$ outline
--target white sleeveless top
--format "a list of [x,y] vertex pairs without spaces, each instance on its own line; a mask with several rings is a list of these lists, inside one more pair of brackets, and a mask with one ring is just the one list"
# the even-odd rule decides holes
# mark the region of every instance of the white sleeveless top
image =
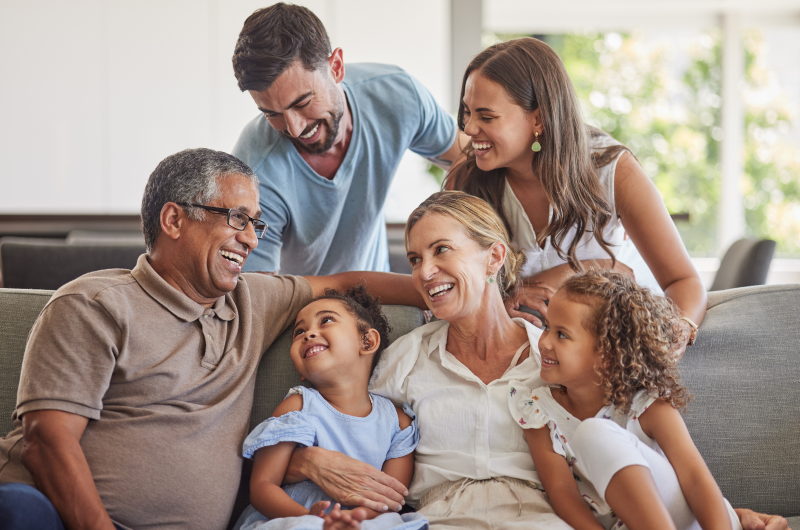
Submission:
[[[520,202],[506,179],[503,200],[503,209],[513,232],[513,245],[525,254],[527,259],[522,271],[522,277],[528,277],[566,263],[566,259],[559,256],[549,236],[546,240],[543,248],[537,244],[536,235],[531,223]],[[614,198],[614,180],[617,162],[624,151],[621,151],[615,159],[606,165],[596,170],[601,186],[606,192],[611,211],[611,219],[604,231],[604,236],[616,258],[633,269],[638,283],[653,290],[659,294],[663,293],[649,269],[630,239],[625,239],[625,231],[617,213]],[[577,260],[610,259],[609,255],[600,245],[591,232],[584,232],[580,237],[580,242],[576,250]],[[610,146],[621,144],[611,137],[605,135],[600,137],[590,138],[592,152],[599,152]],[[577,227],[572,227],[562,245],[565,252],[577,234]],[[553,210],[551,204],[549,208],[548,223],[552,220]]]

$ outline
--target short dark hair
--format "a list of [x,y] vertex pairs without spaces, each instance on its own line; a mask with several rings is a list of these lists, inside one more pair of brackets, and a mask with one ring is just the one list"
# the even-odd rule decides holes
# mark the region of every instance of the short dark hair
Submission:
[[391,329],[385,316],[382,311],[380,300],[370,295],[364,283],[361,283],[343,292],[332,289],[326,289],[324,294],[313,301],[328,299],[339,300],[356,319],[359,333],[364,334],[370,329],[378,331],[380,338],[380,344],[373,356],[370,373],[374,371],[383,351],[388,347]]
[[[148,252],[153,250],[157,238],[161,230],[160,216],[162,208],[167,202],[207,204],[220,196],[220,177],[236,174],[248,178],[258,187],[258,179],[251,169],[242,161],[227,153],[204,148],[185,150],[169,156],[160,162],[148,179],[142,201],[141,210],[142,228]],[[204,210],[197,208],[186,208],[189,216],[196,220],[204,219]]]
[[232,58],[234,71],[241,91],[249,90],[262,91],[267,90],[280,75],[298,59],[307,70],[311,71],[323,68],[332,52],[328,35],[320,19],[311,11],[304,7],[279,2],[269,7],[257,10],[247,18],[239,35]]

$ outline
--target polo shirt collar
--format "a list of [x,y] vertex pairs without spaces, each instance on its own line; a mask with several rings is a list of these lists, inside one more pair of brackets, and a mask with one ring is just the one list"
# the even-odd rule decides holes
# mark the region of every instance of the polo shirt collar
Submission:
[[[207,310],[186,295],[167,283],[150,265],[146,254],[142,254],[138,259],[136,265],[131,274],[145,292],[177,317],[188,322],[194,321],[202,317]],[[232,298],[231,293],[226,294],[218,299],[211,308],[218,318],[227,321],[232,320],[236,315]]]

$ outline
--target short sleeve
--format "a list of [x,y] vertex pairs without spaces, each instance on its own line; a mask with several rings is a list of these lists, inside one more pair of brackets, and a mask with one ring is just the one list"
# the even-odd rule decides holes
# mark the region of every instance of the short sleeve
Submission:
[[390,448],[385,459],[399,458],[413,452],[419,442],[419,435],[417,417],[411,408],[407,403],[403,403],[402,407],[404,412],[412,419],[411,425],[395,434],[391,442]]
[[409,75],[418,100],[420,117],[419,127],[411,142],[410,150],[424,157],[437,157],[449,149],[455,140],[457,132],[455,120],[437,104],[430,91],[411,75]]
[[262,211],[261,220],[267,223],[268,227],[264,237],[258,240],[258,245],[250,254],[245,264],[245,272],[279,272],[284,230],[289,222],[289,213],[281,197],[277,196],[261,182],[260,187],[260,204]]
[[103,407],[103,398],[109,386],[123,340],[119,325],[99,302],[81,294],[66,294],[53,299],[45,308],[33,326],[24,355],[17,398],[17,416],[36,410],[50,409],[63,411],[98,420]]
[[271,417],[259,424],[247,437],[243,445],[243,457],[252,459],[255,451],[264,447],[275,445],[282,442],[294,442],[307,446],[314,446],[316,432],[314,427],[302,411],[297,411],[285,414],[279,417]]
[[550,419],[542,405],[543,400],[538,388],[532,391],[517,381],[510,381],[508,389],[508,401],[509,409],[515,421],[524,429],[538,429],[547,425]]
[[638,421],[639,416],[645,412],[653,402],[657,401],[657,398],[650,396],[645,390],[641,390],[634,396],[629,415],[630,421]]

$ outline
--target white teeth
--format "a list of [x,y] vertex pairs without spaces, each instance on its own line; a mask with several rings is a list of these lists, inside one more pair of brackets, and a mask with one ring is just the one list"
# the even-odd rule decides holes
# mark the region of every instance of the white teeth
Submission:
[[489,142],[477,142],[473,141],[472,144],[473,148],[479,150],[486,150],[494,146],[493,145],[493,144]]
[[455,285],[451,283],[447,284],[443,284],[434,288],[428,290],[429,294],[429,296],[433,297],[439,293],[450,289]]
[[220,250],[220,254],[224,257],[230,260],[235,262],[240,265],[243,263],[244,259],[243,257],[237,254],[228,251]]
[[545,364],[555,365],[559,363],[558,362],[554,360],[551,360],[544,358],[543,357],[542,362]]
[[311,138],[317,131],[317,130],[319,126],[319,122],[313,129],[306,134],[304,135],[300,135],[300,138],[305,139]]
[[317,346],[315,346],[311,348],[305,353],[305,357],[308,357],[310,354],[325,350],[328,347],[321,345]]

